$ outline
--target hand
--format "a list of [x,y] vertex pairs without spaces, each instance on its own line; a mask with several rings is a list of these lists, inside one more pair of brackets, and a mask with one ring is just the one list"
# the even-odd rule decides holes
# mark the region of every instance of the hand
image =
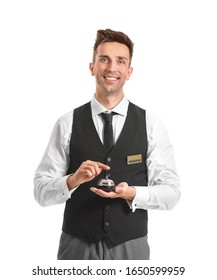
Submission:
[[98,195],[105,198],[122,198],[131,201],[133,200],[136,194],[136,190],[134,187],[130,186],[125,182],[122,182],[117,185],[114,191],[110,192],[106,192],[100,189],[93,187],[92,187],[89,189]]
[[90,181],[100,174],[102,170],[109,170],[110,168],[110,167],[102,163],[89,160],[88,160],[84,162],[83,162],[74,174],[67,177],[67,182],[69,190],[83,183]]

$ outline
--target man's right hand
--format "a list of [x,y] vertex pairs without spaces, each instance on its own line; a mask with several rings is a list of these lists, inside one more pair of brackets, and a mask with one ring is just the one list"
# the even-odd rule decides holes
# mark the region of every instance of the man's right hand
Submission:
[[68,189],[70,190],[74,188],[83,183],[90,181],[100,174],[102,170],[109,170],[110,168],[110,167],[102,163],[89,160],[83,162],[74,174],[70,175],[67,177],[67,181]]

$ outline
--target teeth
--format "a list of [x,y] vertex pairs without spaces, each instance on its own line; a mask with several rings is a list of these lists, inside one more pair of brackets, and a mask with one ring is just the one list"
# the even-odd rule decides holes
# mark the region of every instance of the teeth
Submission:
[[118,79],[117,78],[113,77],[106,77],[107,81],[108,80],[114,81]]

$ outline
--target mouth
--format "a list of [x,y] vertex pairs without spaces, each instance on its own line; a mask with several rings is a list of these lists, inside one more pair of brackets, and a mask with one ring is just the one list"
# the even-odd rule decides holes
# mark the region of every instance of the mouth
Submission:
[[109,81],[116,81],[120,79],[119,77],[111,76],[103,76],[104,78],[105,79]]

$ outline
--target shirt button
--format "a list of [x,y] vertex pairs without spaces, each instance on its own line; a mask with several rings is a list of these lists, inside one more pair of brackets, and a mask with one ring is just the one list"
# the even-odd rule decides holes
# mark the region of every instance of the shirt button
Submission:
[[108,205],[106,205],[105,209],[108,210],[109,210],[110,206]]
[[105,225],[107,227],[110,225],[109,222],[106,222]]
[[106,159],[108,160],[106,161],[111,162],[111,158],[110,157]]

